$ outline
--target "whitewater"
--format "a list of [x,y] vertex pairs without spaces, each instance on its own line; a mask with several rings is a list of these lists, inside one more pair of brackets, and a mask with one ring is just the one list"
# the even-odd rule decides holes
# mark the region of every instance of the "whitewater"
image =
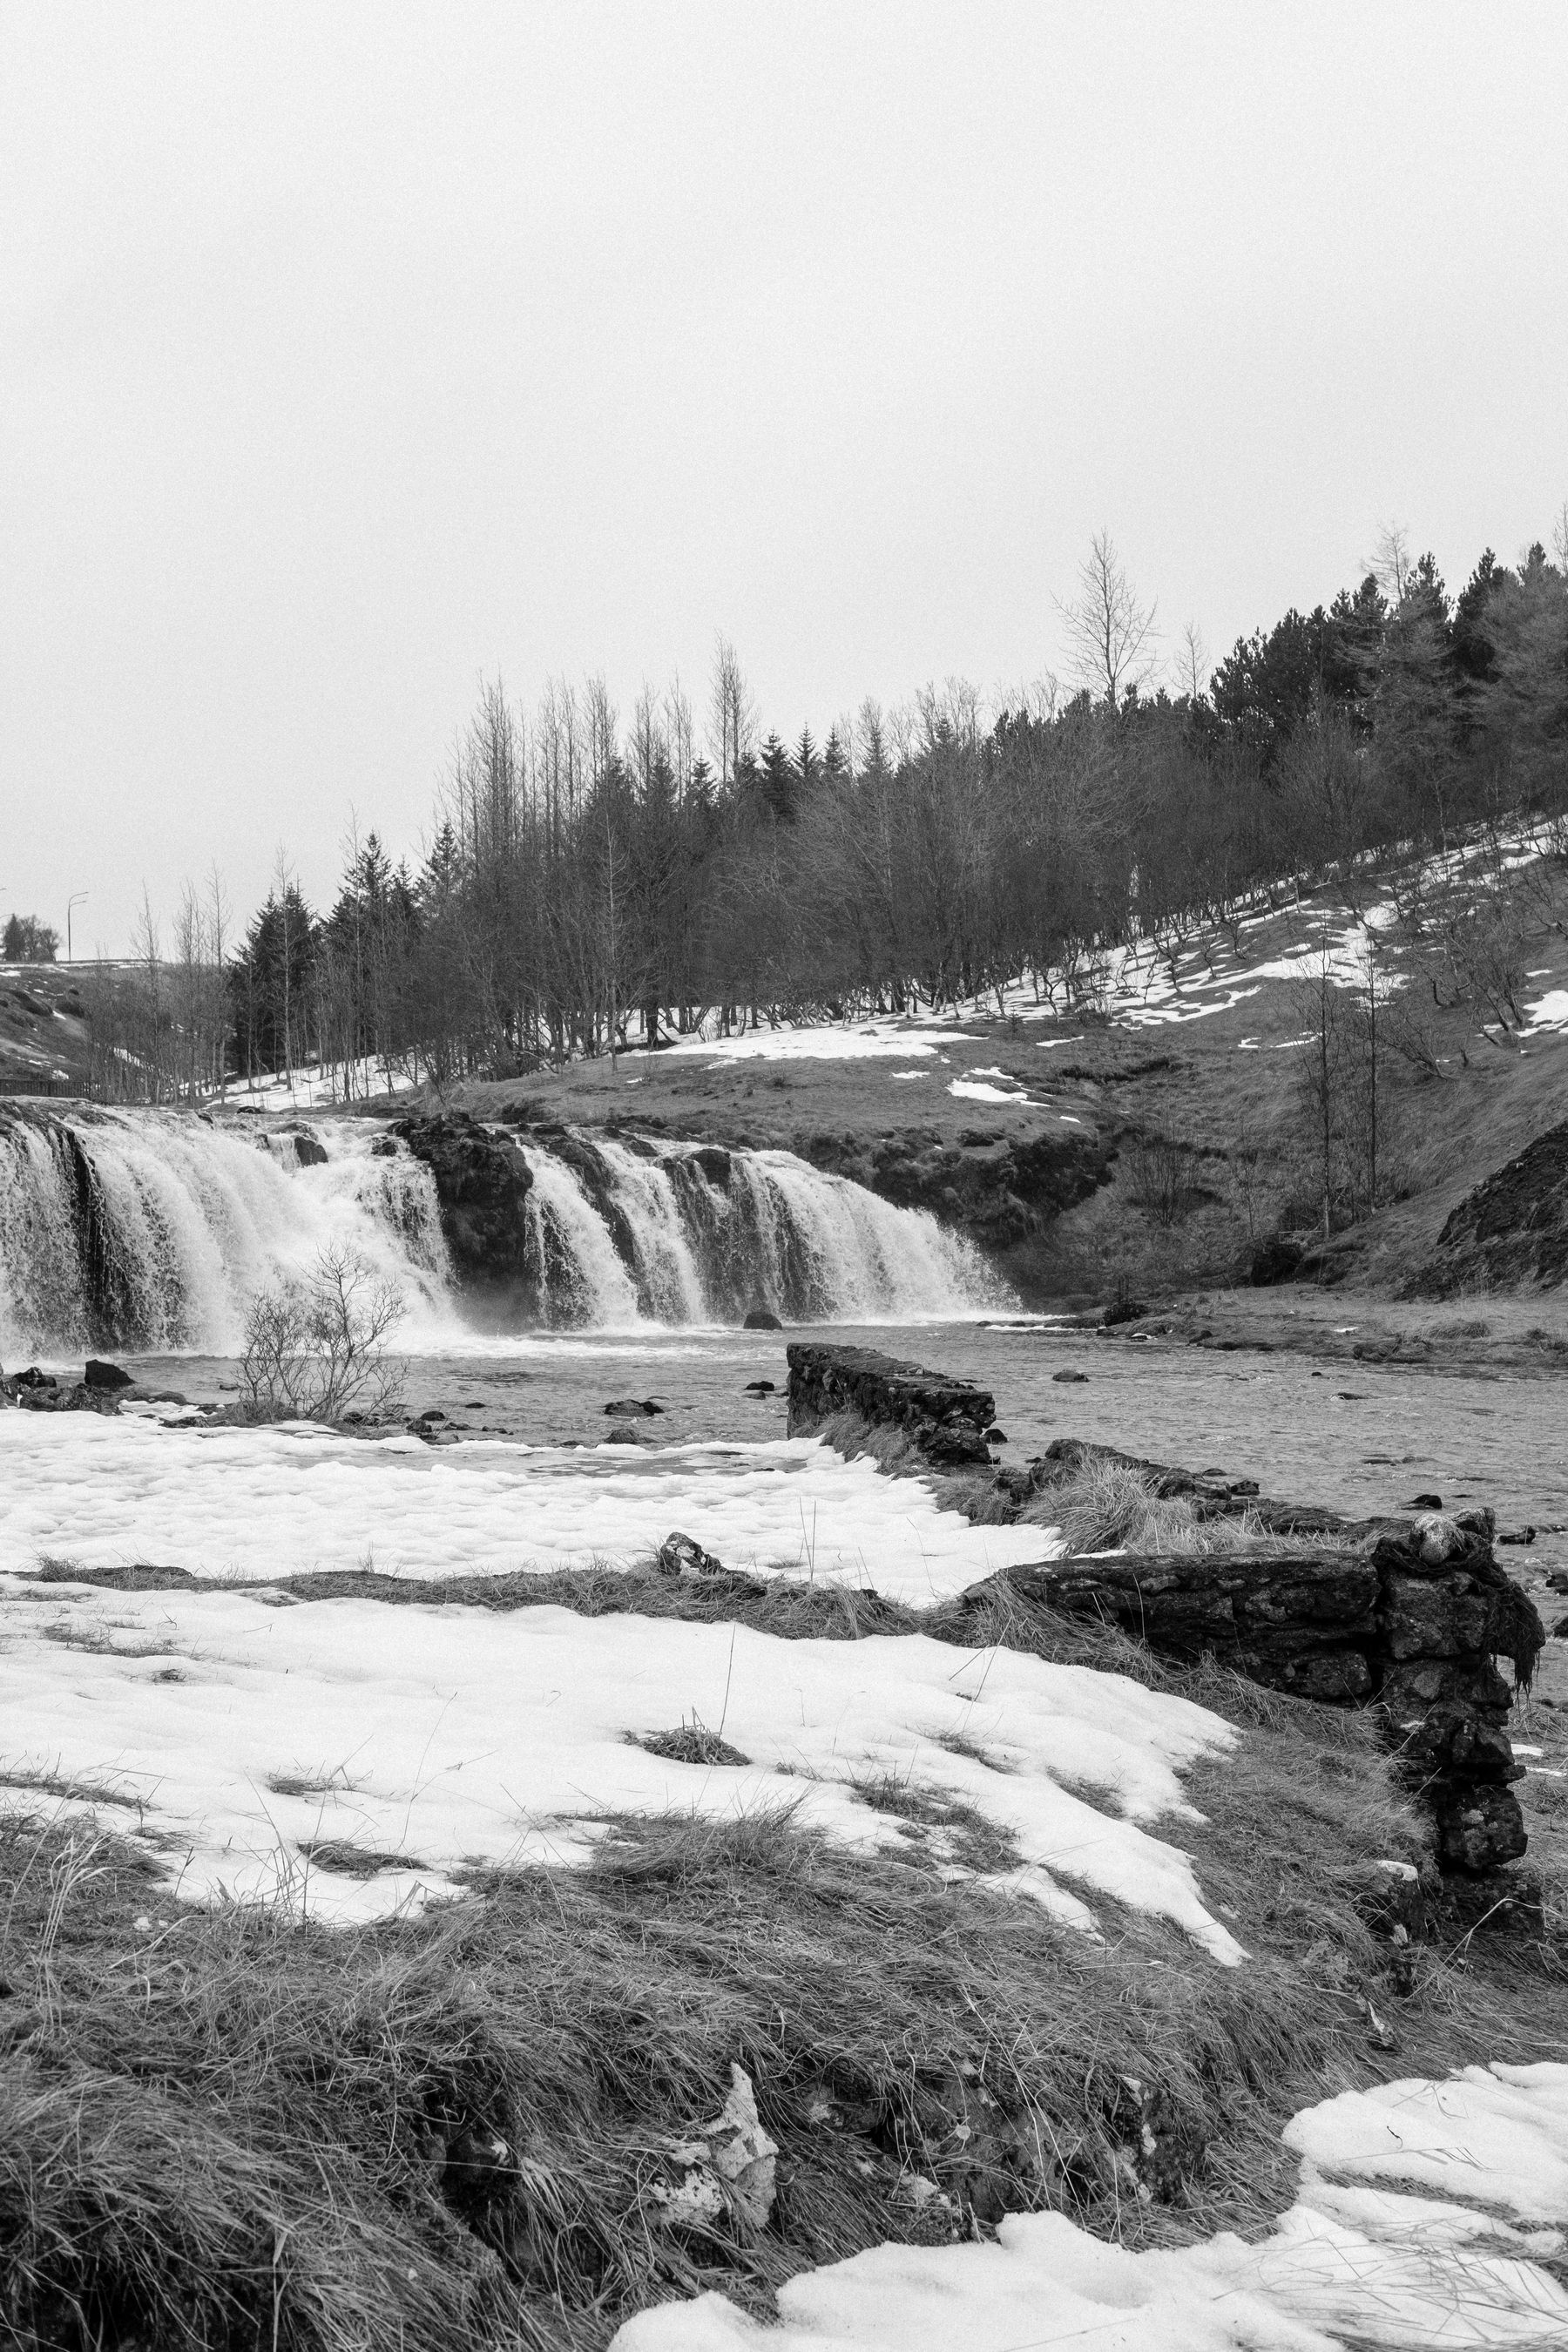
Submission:
[[[92,1349],[232,1354],[239,1348],[247,1299],[272,1281],[308,1279],[326,1248],[348,1247],[397,1294],[405,1310],[397,1343],[414,1353],[462,1346],[477,1319],[455,1280],[432,1174],[380,1120],[351,1118],[263,1126],[253,1115],[84,1109],[0,1113],[0,1363],[70,1359]],[[964,1317],[1002,1296],[975,1249],[921,1212],[897,1208],[781,1150],[732,1151],[565,1132],[521,1141],[531,1181],[523,1206],[525,1281],[502,1305],[502,1329],[606,1331],[735,1324],[759,1306],[792,1322]]]

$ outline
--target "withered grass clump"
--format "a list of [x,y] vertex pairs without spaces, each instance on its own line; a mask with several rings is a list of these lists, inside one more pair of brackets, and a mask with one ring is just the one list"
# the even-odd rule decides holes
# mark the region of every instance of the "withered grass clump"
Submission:
[[1319,1529],[1307,1536],[1274,1533],[1253,1511],[1205,1515],[1185,1496],[1161,1496],[1152,1479],[1134,1465],[1088,1453],[1062,1475],[1022,1503],[1016,1500],[984,1469],[939,1472],[927,1465],[902,1429],[868,1423],[858,1410],[847,1409],[826,1420],[813,1432],[847,1459],[870,1459],[888,1475],[923,1475],[943,1508],[955,1510],[975,1524],[1023,1524],[1058,1533],[1066,1554],[1077,1556],[1120,1549],[1158,1555],[1248,1549],[1281,1555],[1338,1548],[1348,1539]]

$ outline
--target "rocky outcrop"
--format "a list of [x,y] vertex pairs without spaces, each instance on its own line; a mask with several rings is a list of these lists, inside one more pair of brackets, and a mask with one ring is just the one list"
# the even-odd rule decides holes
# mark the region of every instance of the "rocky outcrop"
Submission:
[[0,1368],[0,1406],[10,1405],[42,1412],[90,1412],[108,1416],[118,1415],[120,1391],[95,1383],[89,1377],[79,1383],[43,1372],[37,1366],[31,1366],[8,1379]]
[[928,1463],[943,1467],[991,1465],[984,1433],[994,1422],[994,1397],[977,1386],[861,1348],[792,1341],[785,1349],[789,1368],[787,1427],[790,1435],[809,1434],[839,1413],[854,1411],[871,1425],[895,1428],[907,1437]]
[[1532,1284],[1553,1286],[1568,1280],[1568,1120],[1542,1133],[1521,1154],[1484,1181],[1451,1213],[1439,1234],[1433,1257],[1417,1287],[1424,1293],[1447,1296],[1465,1286],[1504,1287]]
[[466,1113],[449,1113],[425,1119],[408,1118],[395,1123],[392,1131],[404,1139],[411,1154],[430,1168],[435,1183],[444,1234],[458,1274],[468,1284],[516,1285],[525,1275],[526,1231],[523,1212],[533,1178],[516,1139],[481,1125]]
[[1479,1873],[1525,1852],[1523,1817],[1508,1784],[1521,1777],[1505,1727],[1514,1692],[1496,1664],[1507,1658],[1519,1685],[1527,1685],[1546,1636],[1532,1603],[1495,1559],[1493,1515],[1488,1510],[1352,1521],[1326,1510],[1273,1501],[1220,1471],[1191,1472],[1070,1441],[1059,1443],[1025,1470],[998,1473],[998,1485],[1014,1501],[1042,1495],[1092,1458],[1139,1469],[1157,1496],[1188,1500],[1199,1518],[1247,1515],[1267,1533],[1333,1536],[1333,1544],[1290,1553],[1238,1548],[1203,1552],[1071,1559],[1006,1571],[1002,1581],[1060,1612],[1115,1623],[1161,1654],[1189,1662],[1208,1654],[1250,1679],[1322,1703],[1376,1706],[1408,1780],[1434,1817],[1440,1857],[1448,1868]]
[[1023,1137],[998,1129],[966,1129],[954,1143],[929,1129],[913,1128],[872,1137],[860,1133],[820,1132],[798,1138],[795,1148],[811,1164],[858,1182],[898,1206],[925,1210],[946,1223],[960,1227],[988,1250],[1005,1249],[1033,1235],[1111,1180],[1110,1148],[1089,1129]]
[[[961,1612],[981,1610],[999,1588],[1057,1612],[1114,1625],[1162,1654],[1188,1663],[1210,1655],[1251,1680],[1321,1704],[1377,1707],[1407,1778],[1434,1817],[1440,1857],[1447,1868],[1474,1873],[1516,1858],[1526,1849],[1522,1815],[1508,1784],[1521,1777],[1505,1728],[1514,1690],[1497,1669],[1500,1657],[1512,1664],[1516,1686],[1527,1685],[1546,1635],[1533,1605],[1497,1560],[1489,1510],[1352,1521],[1330,1510],[1262,1496],[1257,1481],[1152,1462],[1078,1440],[1058,1441],[1026,1465],[997,1470],[987,1496],[1021,1510],[1098,1463],[1137,1471],[1154,1497],[1186,1501],[1198,1521],[1245,1515],[1259,1533],[1298,1538],[1294,1551],[1234,1543],[1215,1550],[1068,1558],[1007,1570],[962,1597]],[[789,1345],[789,1433],[809,1433],[845,1412],[907,1434],[924,1461],[942,1467],[990,1465],[984,1433],[993,1422],[993,1397],[974,1385],[862,1349],[796,1341]]]

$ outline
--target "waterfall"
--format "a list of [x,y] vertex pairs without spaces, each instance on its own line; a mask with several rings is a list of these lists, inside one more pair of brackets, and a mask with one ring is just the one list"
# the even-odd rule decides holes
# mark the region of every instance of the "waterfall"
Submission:
[[403,1297],[407,1314],[400,1337],[418,1347],[458,1329],[433,1180],[370,1121],[323,1122],[320,1130],[254,1132],[255,1121],[167,1112],[98,1110],[63,1118],[0,1112],[0,1363],[35,1353],[77,1356],[95,1347],[231,1353],[238,1347],[247,1299],[272,1278],[309,1276],[327,1245],[348,1245]]
[[531,1285],[537,1319],[544,1325],[613,1328],[641,1321],[663,1324],[735,1324],[752,1307],[766,1307],[786,1322],[910,1320],[964,1316],[1005,1296],[973,1244],[921,1212],[894,1207],[848,1180],[825,1173],[784,1150],[746,1150],[575,1133],[523,1145],[534,1182],[529,1200]]
[[[68,1117],[33,1108],[0,1111],[0,1363],[101,1349],[234,1352],[249,1296],[271,1279],[309,1276],[324,1246],[349,1245],[402,1295],[407,1310],[399,1342],[416,1351],[461,1346],[468,1329],[444,1240],[434,1177],[379,1121],[348,1117],[264,1126],[254,1116],[73,1108]],[[525,1273],[508,1310],[511,1327],[599,1328],[734,1323],[763,1306],[787,1322],[920,1319],[967,1314],[1003,1297],[973,1245],[920,1212],[897,1208],[781,1150],[755,1151],[560,1130],[521,1139],[531,1181],[523,1207]]]

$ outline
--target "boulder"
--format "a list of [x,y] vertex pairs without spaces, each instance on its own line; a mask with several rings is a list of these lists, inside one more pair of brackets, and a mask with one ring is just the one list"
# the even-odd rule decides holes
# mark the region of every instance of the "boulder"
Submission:
[[661,1415],[666,1409],[653,1400],[618,1399],[605,1403],[603,1410],[607,1416],[628,1419]]
[[292,1143],[298,1166],[303,1168],[328,1164],[329,1154],[317,1137],[306,1127],[295,1126],[282,1129],[277,1131]]
[[471,1284],[512,1284],[522,1280],[526,1267],[525,1203],[533,1179],[516,1138],[486,1128],[465,1113],[445,1113],[430,1118],[408,1118],[395,1122],[393,1132],[403,1137],[412,1155],[431,1168],[445,1235],[458,1276]]
[[940,1467],[991,1466],[984,1433],[994,1421],[994,1398],[976,1385],[864,1349],[814,1342],[791,1342],[785,1351],[789,1367],[787,1427],[791,1434],[807,1434],[841,1412],[854,1411],[871,1425],[896,1427],[908,1436],[929,1463]]
[[674,1578],[693,1575],[709,1576],[724,1574],[723,1564],[689,1536],[679,1531],[672,1531],[659,1547],[656,1559],[659,1573]]
[[88,1359],[85,1368],[85,1384],[90,1389],[112,1391],[133,1386],[132,1377],[114,1363],[101,1360]]
[[750,1309],[744,1317],[742,1328],[747,1330],[783,1330],[783,1323],[778,1315],[765,1307],[757,1306]]

